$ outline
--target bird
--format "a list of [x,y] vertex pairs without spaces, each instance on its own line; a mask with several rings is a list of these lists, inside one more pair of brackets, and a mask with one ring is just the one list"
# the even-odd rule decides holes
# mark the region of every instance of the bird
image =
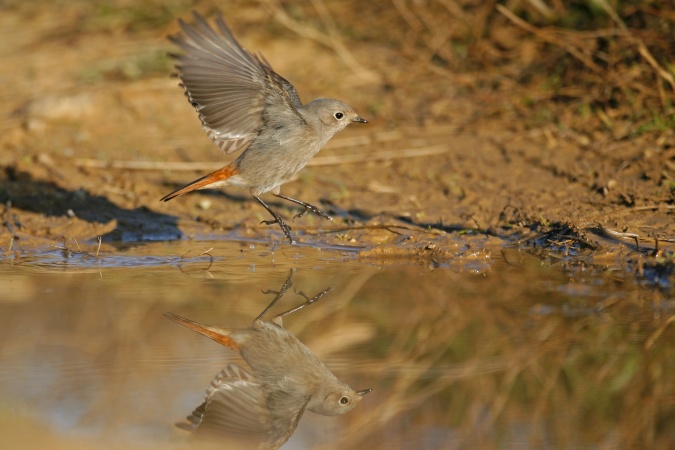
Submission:
[[325,295],[331,288],[325,290],[311,298],[298,291],[307,300],[303,304],[274,317],[271,322],[263,321],[264,316],[292,285],[292,271],[280,291],[263,291],[276,294],[275,298],[253,322],[250,327],[235,330],[201,324],[169,312],[165,313],[166,317],[215,341],[239,353],[251,370],[234,363],[228,364],[212,381],[204,400],[187,418],[187,422],[176,424],[180,428],[192,431],[199,437],[235,440],[239,445],[256,446],[260,448],[277,448],[285,443],[295,430],[305,410],[328,416],[343,414],[353,409],[371,389],[356,391],[341,381],[303,344],[290,332],[283,327],[283,317],[313,303]]
[[270,213],[274,220],[263,220],[261,224],[278,224],[291,244],[295,243],[290,226],[259,197],[268,192],[277,197],[297,204],[305,208],[292,219],[301,218],[311,211],[323,219],[333,220],[330,216],[313,205],[282,194],[280,188],[303,168],[335,134],[353,123],[368,123],[348,105],[336,99],[319,98],[303,105],[295,87],[276,72],[262,55],[249,52],[239,44],[219,12],[215,20],[215,30],[198,12],[193,12],[194,24],[189,24],[179,19],[179,25],[183,33],[169,37],[184,53],[171,55],[177,62],[175,67],[187,97],[197,112],[207,136],[226,154],[245,149],[233,162],[170,193],[160,200],[165,202],[195,190],[231,186],[247,189],[255,200]]

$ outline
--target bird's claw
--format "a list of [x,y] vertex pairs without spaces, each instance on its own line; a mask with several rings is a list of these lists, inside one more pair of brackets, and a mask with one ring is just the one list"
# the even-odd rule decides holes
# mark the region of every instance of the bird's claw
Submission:
[[278,224],[286,236],[289,240],[290,244],[295,244],[296,242],[293,238],[290,231],[291,231],[291,227],[287,225],[284,221],[279,218],[278,218],[274,220],[264,220],[259,223],[269,225]]
[[293,220],[303,217],[310,211],[311,211],[320,217],[320,218],[329,220],[333,220],[331,216],[328,215],[314,206],[312,205],[308,204],[304,205],[304,210],[293,217]]

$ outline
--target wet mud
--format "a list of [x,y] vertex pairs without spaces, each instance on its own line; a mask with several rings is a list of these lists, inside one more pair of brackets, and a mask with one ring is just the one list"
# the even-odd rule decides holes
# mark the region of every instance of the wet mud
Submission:
[[[364,249],[364,259],[390,261],[415,263],[450,259],[454,254],[513,246],[601,264],[627,264],[642,277],[645,261],[672,266],[675,230],[672,180],[675,140],[673,132],[627,138],[598,130],[586,135],[545,124],[535,127],[505,113],[493,117],[481,96],[450,94],[445,83],[438,84],[439,94],[448,98],[442,113],[426,112],[421,126],[407,119],[418,95],[435,87],[397,87],[395,98],[376,83],[337,78],[333,73],[342,62],[324,51],[322,76],[314,80],[310,69],[293,65],[304,52],[316,51],[315,44],[286,37],[262,42],[244,33],[244,41],[262,48],[278,70],[292,78],[305,100],[320,94],[347,99],[371,121],[366,130],[347,130],[338,135],[297,179],[282,188],[285,194],[323,207],[334,219],[331,223],[310,214],[290,223],[300,243],[319,247],[344,245]],[[59,27],[74,26],[74,17],[57,24],[49,20],[51,11],[36,15],[31,33],[22,29],[21,8],[3,17],[5,34],[19,33],[14,42],[6,39],[0,52],[12,71],[5,74],[2,96],[8,106],[2,125],[0,169],[2,212],[0,247],[4,254],[16,257],[78,242],[135,242],[181,239],[249,239],[283,243],[279,229],[259,223],[269,217],[245,191],[202,191],[164,204],[158,201],[163,195],[223,163],[225,159],[203,134],[196,116],[173,79],[169,79],[170,63],[163,53],[171,47],[160,35],[174,30],[175,23],[140,33],[126,33],[118,46],[106,46],[108,35],[94,31],[65,38],[52,38]],[[270,204],[289,219],[300,211],[292,205],[270,200]],[[115,72],[128,67],[142,71],[136,76]],[[243,24],[251,14],[246,7],[240,11]],[[367,55],[367,47],[354,49],[356,57]],[[285,58],[289,46],[294,47],[293,58]],[[408,102],[395,107],[403,93]],[[381,102],[393,105],[374,109]]]

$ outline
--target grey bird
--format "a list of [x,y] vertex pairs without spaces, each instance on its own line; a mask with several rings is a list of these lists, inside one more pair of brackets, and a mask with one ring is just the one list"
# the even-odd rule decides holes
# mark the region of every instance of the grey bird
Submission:
[[198,189],[234,186],[248,189],[251,194],[275,219],[260,223],[278,224],[291,243],[295,242],[285,221],[261,199],[260,195],[270,192],[277,197],[296,203],[305,209],[293,218],[303,217],[310,210],[322,218],[332,220],[329,216],[312,205],[281,194],[280,187],[294,176],[334,135],[351,123],[367,123],[349,106],[338,100],[321,98],[304,105],[292,84],[275,72],[262,55],[250,53],[239,44],[220,15],[215,19],[216,31],[198,13],[194,12],[195,25],[189,25],[179,19],[183,35],[169,38],[186,53],[172,56],[178,60],[176,68],[188,98],[197,111],[208,137],[227,154],[246,148],[235,161],[165,196],[161,200],[166,201]]
[[283,327],[282,318],[318,300],[331,289],[327,289],[312,298],[304,297],[308,300],[299,306],[278,315],[270,322],[262,321],[263,317],[291,286],[291,275],[280,291],[268,291],[276,294],[274,300],[253,322],[252,327],[231,330],[213,326],[202,325],[171,313],[164,313],[168,318],[238,352],[250,367],[249,371],[236,364],[230,364],[215,377],[206,393],[205,401],[192,412],[187,422],[177,426],[209,438],[218,437],[220,444],[224,438],[241,446],[260,448],[277,448],[285,443],[295,430],[303,412],[307,410],[324,415],[339,415],[349,411],[359,404],[362,397],[372,389],[356,391],[341,381],[303,344],[291,333]]

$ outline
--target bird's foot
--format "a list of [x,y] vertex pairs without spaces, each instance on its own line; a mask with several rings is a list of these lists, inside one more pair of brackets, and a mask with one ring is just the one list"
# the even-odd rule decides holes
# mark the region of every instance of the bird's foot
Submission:
[[286,224],[280,217],[276,217],[275,220],[264,220],[259,223],[269,225],[278,224],[281,229],[289,240],[290,244],[294,244],[296,243],[291,234],[291,227]]
[[332,217],[328,215],[311,204],[303,203],[302,206],[304,206],[304,210],[298,214],[294,216],[293,220],[300,218],[304,216],[310,211],[314,213],[323,219],[331,220],[332,222]]

